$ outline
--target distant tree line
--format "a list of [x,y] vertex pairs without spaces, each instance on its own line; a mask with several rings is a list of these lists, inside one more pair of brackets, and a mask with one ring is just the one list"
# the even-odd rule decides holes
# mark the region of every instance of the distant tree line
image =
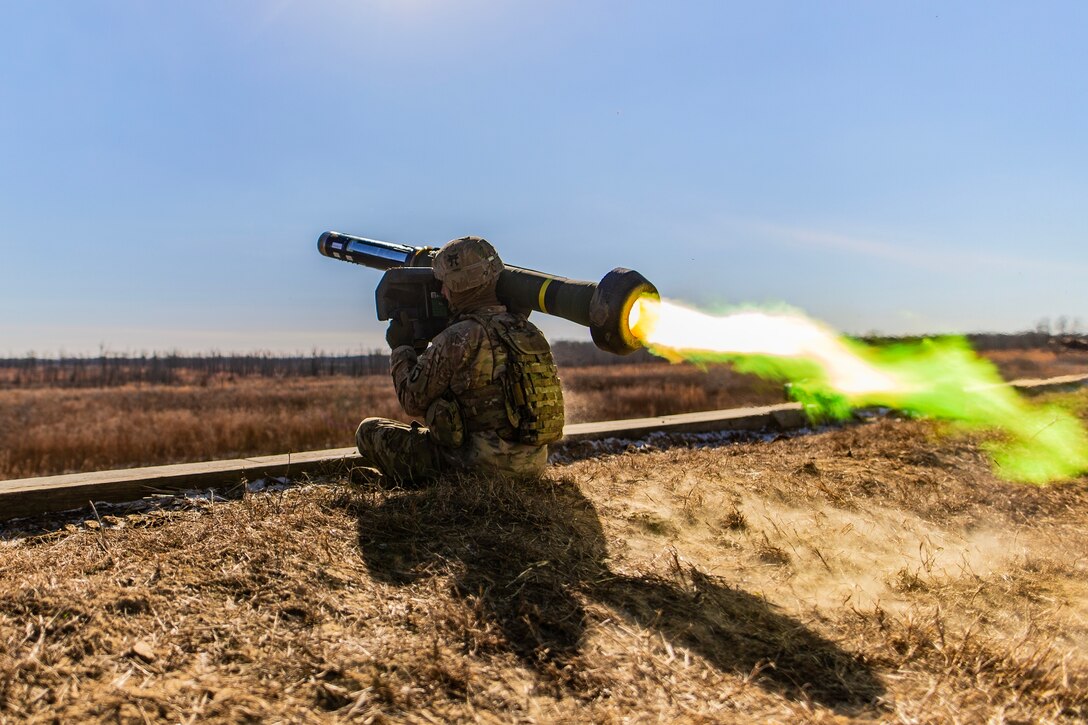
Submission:
[[[316,351],[309,355],[281,355],[269,353],[184,355],[179,353],[123,354],[105,352],[90,356],[37,357],[32,352],[21,358],[0,358],[0,387],[46,386],[51,387],[105,387],[129,384],[206,384],[213,381],[250,377],[301,377],[386,375],[389,370],[389,354],[383,350],[360,354],[336,355]],[[588,342],[557,341],[552,347],[559,366],[580,366],[663,361],[644,350],[623,357],[605,352]]]
[[[0,388],[45,387],[107,387],[132,384],[191,384],[204,385],[244,378],[273,378],[388,375],[389,353],[382,351],[337,356],[315,350],[311,355],[279,355],[266,352],[242,355],[183,355],[178,353],[130,355],[104,352],[96,356],[41,358],[30,353],[20,358],[0,358]],[[978,351],[1056,347],[1088,350],[1088,334],[1053,334],[1046,330],[1011,334],[972,334],[965,336]],[[558,341],[552,345],[556,361],[560,368],[620,364],[667,364],[665,360],[642,349],[624,357],[602,351],[590,342]],[[895,337],[871,335],[859,338],[873,345],[924,339],[920,337]]]
[[[1088,344],[1088,335],[1054,335],[1049,332],[1037,330],[1028,332],[1012,333],[974,333],[963,335],[974,349],[980,352],[1015,349],[1061,348],[1081,348]],[[916,336],[895,336],[868,335],[857,338],[869,344],[882,345],[903,342],[916,342],[927,338],[942,337],[941,335],[933,336],[920,335]]]
[[331,355],[316,351],[310,355],[277,355],[273,353],[185,355],[174,353],[146,355],[110,354],[82,357],[39,358],[31,353],[21,358],[0,359],[0,387],[106,387],[130,384],[205,384],[245,377],[315,377],[341,375],[357,377],[389,372],[388,353],[378,352],[350,355]]
[[551,344],[554,360],[559,367],[571,367],[641,363],[668,363],[662,358],[654,355],[642,348],[628,355],[621,356],[604,351],[589,342],[569,341],[560,340]]

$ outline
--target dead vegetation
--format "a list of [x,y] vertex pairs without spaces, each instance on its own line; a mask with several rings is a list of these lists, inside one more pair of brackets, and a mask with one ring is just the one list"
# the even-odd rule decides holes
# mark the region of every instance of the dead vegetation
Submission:
[[[770,442],[637,451],[554,466],[543,484],[455,477],[418,491],[356,488],[337,480],[174,512],[106,520],[38,537],[6,541],[0,549],[0,721],[450,721],[519,722],[722,721],[1079,722],[1088,717],[1088,478],[1037,489],[996,480],[974,437],[952,436],[931,422],[888,419]],[[1088,391],[1059,398],[1078,411],[1088,407]]]
[[400,411],[387,379],[376,377],[356,378],[247,379],[217,386],[128,386],[111,388],[0,390],[0,479],[233,457],[256,454],[350,446],[361,409],[393,417]]
[[[322,377],[219,377],[196,384],[132,384],[107,387],[69,388],[40,387],[0,390],[0,480],[74,472],[164,464],[351,446],[355,426],[364,417],[373,415],[404,419],[387,375],[362,376],[330,375]],[[702,369],[694,366],[643,363],[562,368],[568,422],[620,419],[783,402],[783,386],[719,366]],[[1054,376],[1088,371],[1088,352],[1046,348],[1033,350],[994,350],[986,353],[1008,379]]]
[[[103,387],[0,389],[0,480],[67,473],[323,449],[351,445],[355,427],[362,418],[374,415],[404,420],[387,374],[357,377],[330,375],[315,377],[214,377],[197,384],[130,384]],[[650,416],[783,402],[783,385],[718,366],[703,369],[687,364],[637,363],[562,368],[568,423]],[[996,350],[989,353],[1007,379],[1041,377],[1088,371],[1088,353],[1048,349],[1031,350]]]
[[786,401],[784,388],[781,382],[767,381],[752,375],[738,373],[726,366],[715,366],[704,369],[691,365],[642,364],[638,365],[615,365],[561,370],[569,422],[578,422],[659,416],[677,413],[779,403]]
[[1051,346],[1045,348],[1025,349],[989,350],[984,353],[985,357],[993,362],[1006,380],[1012,380],[1024,378],[1041,378],[1084,373],[1088,372],[1088,352],[1083,348]]
[[[205,385],[131,385],[96,388],[41,388],[0,391],[0,480],[55,474],[324,449],[352,445],[355,428],[363,417],[380,416],[405,420],[387,375],[358,377],[244,378]],[[691,366],[671,366],[662,364],[574,368],[562,370],[569,422],[657,415],[783,401],[782,387],[722,368],[704,372]]]

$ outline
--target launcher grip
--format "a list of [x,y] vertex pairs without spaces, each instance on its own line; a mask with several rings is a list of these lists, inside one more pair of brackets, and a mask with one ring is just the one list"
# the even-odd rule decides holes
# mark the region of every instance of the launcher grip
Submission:
[[399,267],[386,270],[375,291],[377,314],[379,320],[395,320],[412,331],[413,340],[411,344],[418,349],[425,348],[428,342],[448,325],[450,314],[445,298],[441,294],[440,283],[434,278],[432,270],[426,267]]

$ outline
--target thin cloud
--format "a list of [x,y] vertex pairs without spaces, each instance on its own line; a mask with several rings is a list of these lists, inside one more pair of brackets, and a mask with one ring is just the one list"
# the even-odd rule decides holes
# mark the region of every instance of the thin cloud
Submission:
[[964,269],[993,268],[1003,269],[1030,269],[1051,274],[1088,269],[1083,264],[1013,255],[961,250],[945,247],[917,244],[906,245],[818,230],[785,226],[758,222],[748,222],[741,226],[768,240],[797,248],[844,252],[884,260],[937,272],[960,272]]

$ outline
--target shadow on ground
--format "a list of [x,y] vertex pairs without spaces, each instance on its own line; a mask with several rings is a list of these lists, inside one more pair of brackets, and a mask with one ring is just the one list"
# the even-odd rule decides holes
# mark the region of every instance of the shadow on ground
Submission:
[[343,499],[357,519],[361,553],[374,579],[404,585],[439,572],[452,575],[456,594],[473,603],[482,619],[492,622],[501,634],[500,641],[545,680],[579,689],[578,657],[588,620],[582,601],[599,601],[641,626],[659,631],[671,642],[696,652],[719,670],[749,677],[766,689],[796,700],[809,700],[848,714],[872,706],[885,690],[873,671],[856,657],[777,610],[764,600],[696,570],[677,567],[669,581],[657,576],[626,576],[609,571],[601,523],[592,505],[571,482],[522,482],[460,477],[445,479],[423,490],[361,493]]

